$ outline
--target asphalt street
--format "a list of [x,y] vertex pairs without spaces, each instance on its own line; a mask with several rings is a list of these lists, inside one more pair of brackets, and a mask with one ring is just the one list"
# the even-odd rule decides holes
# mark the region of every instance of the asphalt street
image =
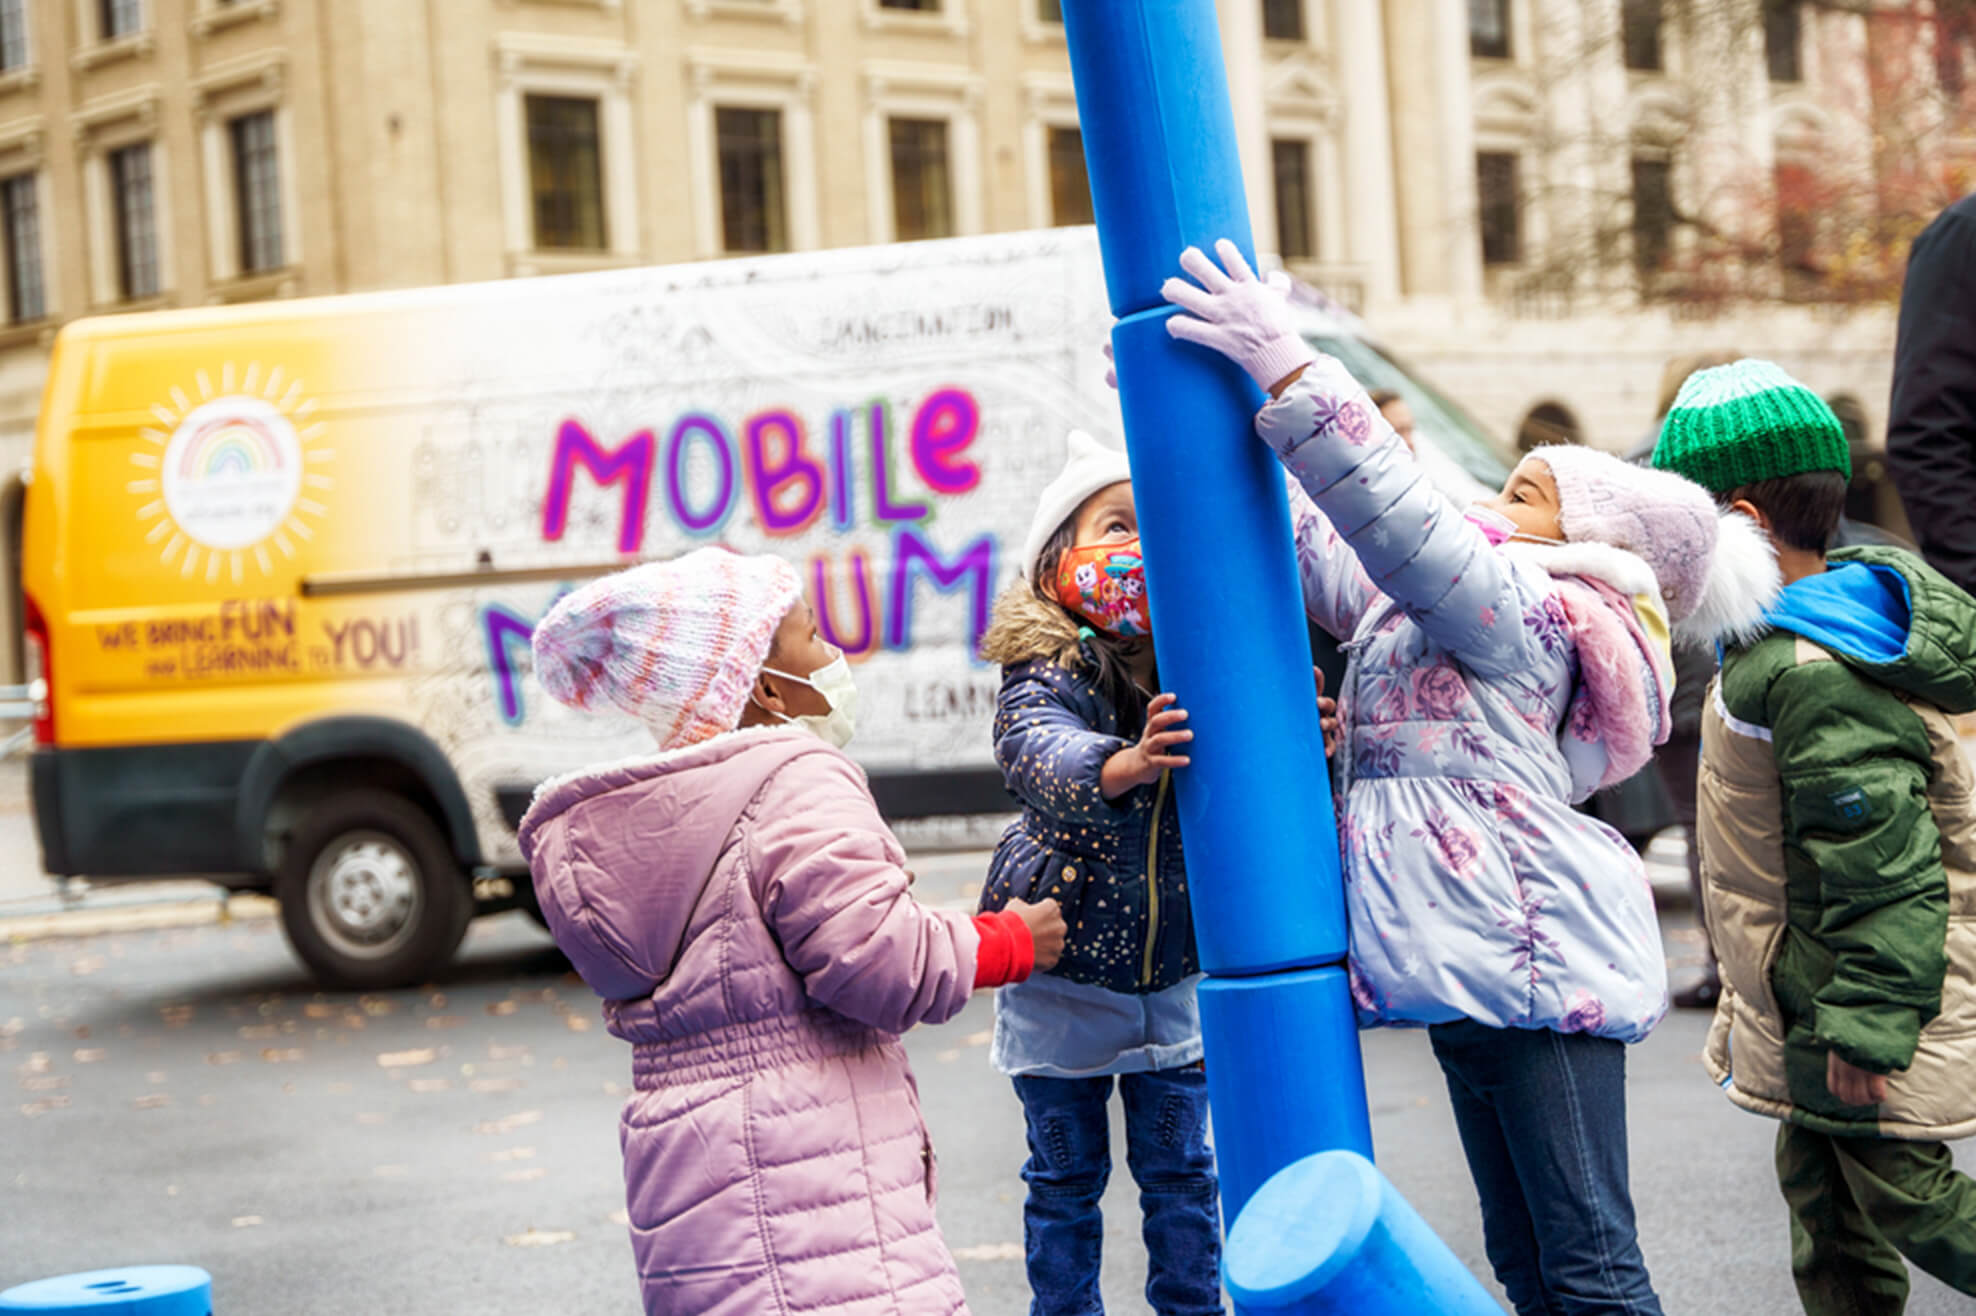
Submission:
[[[627,1050],[601,1029],[594,1000],[534,925],[514,914],[476,925],[455,969],[433,987],[367,996],[315,993],[269,919],[18,943],[0,948],[0,1063],[15,1079],[0,1125],[0,1287],[38,1276],[132,1262],[193,1262],[215,1274],[218,1313],[635,1313],[638,1308],[621,1208],[616,1119],[628,1079]],[[1645,1249],[1670,1313],[1783,1314],[1793,1310],[1785,1219],[1770,1170],[1771,1123],[1736,1111],[1709,1085],[1696,1059],[1706,1020],[1678,1013],[1631,1055],[1632,1152]],[[941,1221],[979,1315],[1016,1316],[1027,1309],[1021,1252],[1022,1122],[1013,1094],[986,1062],[992,1003],[982,998],[946,1027],[921,1029],[908,1040],[941,1159]],[[1382,1031],[1363,1038],[1379,1155],[1386,1172],[1471,1267],[1486,1275],[1476,1209],[1438,1073],[1421,1035]],[[1122,1170],[1107,1201],[1106,1301],[1113,1312],[1146,1311],[1133,1191]],[[923,899],[964,902],[978,857],[920,864]],[[1917,1276],[1914,1316],[1970,1312],[1970,1301]],[[1667,932],[1677,960],[1694,954],[1685,912],[1670,913]]]

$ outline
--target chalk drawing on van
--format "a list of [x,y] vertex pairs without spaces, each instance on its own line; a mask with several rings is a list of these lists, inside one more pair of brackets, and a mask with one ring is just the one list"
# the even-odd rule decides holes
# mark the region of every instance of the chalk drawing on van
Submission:
[[321,442],[325,429],[301,380],[288,377],[280,365],[268,370],[253,362],[242,371],[230,362],[222,367],[217,389],[209,372],[197,371],[194,395],[174,387],[169,402],[151,407],[156,424],[139,430],[144,443],[130,457],[138,473],[127,485],[128,492],[144,499],[137,516],[148,525],[146,540],[158,546],[162,561],[189,579],[202,571],[208,582],[243,580],[250,565],[262,576],[273,571],[273,552],[292,559],[298,542],[314,538],[311,523],[328,511],[319,498],[335,484],[328,470],[335,453]]

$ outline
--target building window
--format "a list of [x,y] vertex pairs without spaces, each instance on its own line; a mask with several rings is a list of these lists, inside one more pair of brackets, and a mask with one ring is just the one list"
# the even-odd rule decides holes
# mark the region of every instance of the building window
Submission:
[[1520,203],[1518,185],[1518,157],[1511,153],[1485,152],[1477,156],[1481,233],[1485,266],[1515,264],[1521,260]]
[[107,159],[111,188],[118,267],[118,291],[123,300],[130,301],[155,296],[161,291],[152,149],[150,143],[140,143],[109,152]]
[[1468,0],[1470,44],[1472,57],[1509,58],[1511,54],[1509,0]]
[[32,174],[22,174],[0,181],[0,239],[4,239],[8,284],[8,315],[10,323],[19,324],[39,320],[47,315],[41,252],[40,223],[36,177]]
[[25,0],[0,0],[0,73],[26,67],[31,61],[26,29]]
[[235,118],[228,124],[232,145],[239,270],[244,275],[278,270],[284,265],[279,163],[274,112],[269,109]]
[[1275,139],[1271,144],[1274,190],[1279,254],[1285,260],[1310,260],[1315,258],[1314,220],[1309,141],[1294,139]]
[[891,118],[888,122],[895,240],[906,241],[947,237],[954,234],[952,182],[949,158],[947,121],[936,119]]
[[1822,191],[1812,169],[1802,164],[1780,162],[1775,168],[1773,178],[1777,201],[1777,238],[1779,259],[1785,275],[1787,296],[1802,296],[1807,288],[1816,288],[1821,273],[1817,250],[1817,228],[1818,204]]
[[1635,263],[1642,276],[1649,276],[1663,269],[1669,255],[1674,216],[1670,162],[1664,159],[1636,159],[1632,161],[1633,214],[1632,223]]
[[1063,21],[1061,0],[1038,0],[1038,16],[1040,21],[1048,23],[1061,24]]
[[721,199],[723,247],[728,252],[771,252],[788,250],[788,238],[782,142],[782,116],[778,110],[717,108],[715,127]]
[[1583,438],[1582,429],[1575,415],[1566,407],[1556,402],[1548,401],[1538,405],[1529,412],[1519,427],[1516,440],[1519,451],[1527,453],[1546,446],[1580,444]]
[[1802,77],[1801,58],[1802,12],[1799,0],[1765,0],[1765,43],[1769,77],[1777,82],[1799,82]]
[[1622,17],[1625,65],[1628,69],[1642,71],[1657,71],[1663,68],[1661,42],[1662,18],[1661,0],[1623,0]]
[[1052,127],[1048,135],[1049,180],[1053,224],[1061,226],[1093,223],[1094,214],[1080,128],[1071,127]]
[[878,0],[880,9],[936,13],[941,11],[942,5],[941,0]]
[[605,250],[607,243],[598,101],[590,98],[539,95],[524,96],[535,247],[540,250]]
[[98,0],[99,38],[104,41],[110,41],[137,33],[142,27],[141,0]]
[[1302,42],[1305,38],[1303,0],[1263,0],[1263,28],[1265,37],[1271,39]]

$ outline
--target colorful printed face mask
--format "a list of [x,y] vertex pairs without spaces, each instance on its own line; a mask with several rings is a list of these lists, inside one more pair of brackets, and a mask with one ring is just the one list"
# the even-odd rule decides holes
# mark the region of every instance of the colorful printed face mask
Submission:
[[1059,602],[1100,629],[1125,638],[1150,636],[1150,615],[1139,539],[1073,547],[1062,554],[1056,572],[1056,595]]

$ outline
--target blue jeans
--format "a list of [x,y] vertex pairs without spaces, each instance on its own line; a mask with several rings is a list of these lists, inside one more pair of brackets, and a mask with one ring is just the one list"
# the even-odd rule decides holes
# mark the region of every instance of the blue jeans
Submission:
[[[1214,1160],[1206,1143],[1207,1105],[1204,1069],[1191,1068],[1127,1074],[1117,1080],[1124,1104],[1128,1167],[1138,1186],[1149,1265],[1146,1298],[1158,1316],[1221,1316],[1220,1239]],[[1111,1170],[1109,1100],[1114,1080],[1108,1076],[1076,1079],[1018,1076],[1013,1083],[1024,1108],[1030,1154],[1022,1175],[1030,1190],[1025,1204],[1024,1231],[1032,1316],[1102,1316],[1104,1310],[1099,1282],[1103,1235],[1100,1204]]]
[[1492,1028],[1465,1020],[1429,1028],[1433,1050],[1444,1072],[1469,1166],[1480,1198],[1487,1256],[1519,1316],[1660,1316],[1662,1311],[1639,1250],[1628,1178],[1624,1045],[1611,1039],[1541,1030]]

